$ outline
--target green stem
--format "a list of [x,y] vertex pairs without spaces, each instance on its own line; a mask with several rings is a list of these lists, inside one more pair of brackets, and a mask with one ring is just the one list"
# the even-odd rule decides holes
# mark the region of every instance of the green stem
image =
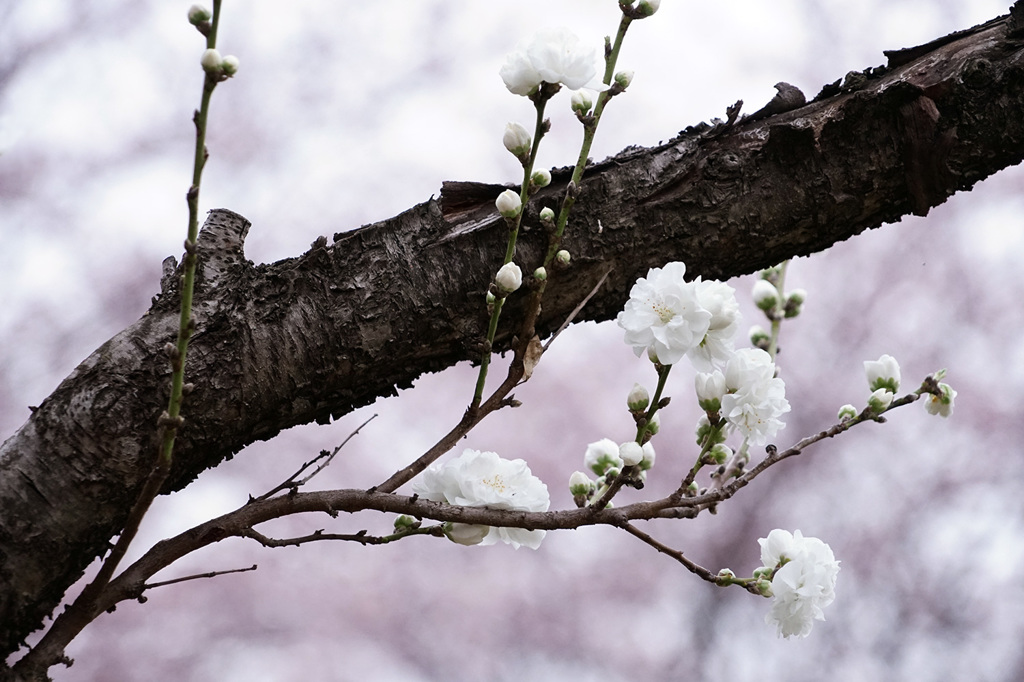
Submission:
[[643,445],[645,432],[648,426],[658,411],[661,398],[667,379],[673,365],[662,365],[658,364],[657,369],[659,378],[655,393],[651,400],[648,410],[643,419],[642,425],[638,425],[636,439],[637,443]]
[[[502,265],[508,264],[514,259],[519,231],[526,204],[529,198],[530,182],[541,139],[545,133],[544,111],[548,98],[538,97],[535,101],[536,118],[534,135],[530,155],[523,164],[524,172],[520,195],[522,210],[511,223],[504,259]],[[482,400],[491,356],[491,350],[504,302],[504,297],[496,299],[490,317],[483,356],[481,362],[470,408],[474,410],[478,408]]]
[[[606,105],[612,96],[607,90],[600,93],[591,118],[584,126],[584,135],[580,153],[570,181],[570,188],[563,201],[556,223],[556,230],[551,240],[544,262],[545,268],[550,266],[559,248],[570,213],[576,199],[574,188],[579,187],[596,133],[597,128]],[[603,84],[611,86],[615,67],[624,37],[632,20],[624,14],[621,19],[613,45],[606,56]]]
[[786,271],[788,267],[789,261],[787,260],[780,265],[779,272],[775,285],[779,298],[778,304],[775,309],[771,317],[771,333],[768,351],[773,361],[776,357],[783,313],[785,302],[784,288],[785,284]]

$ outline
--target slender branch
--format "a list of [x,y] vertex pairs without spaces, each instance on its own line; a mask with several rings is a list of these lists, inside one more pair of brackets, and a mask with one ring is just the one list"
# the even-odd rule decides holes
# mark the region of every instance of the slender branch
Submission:
[[[283,490],[295,490],[305,484],[329,465],[342,448],[370,422],[379,415],[373,414],[353,431],[332,451],[322,450],[318,456],[302,465],[297,471],[284,481],[266,493],[256,498],[250,498],[251,501],[266,499]],[[326,458],[314,471],[304,478],[296,480],[304,471],[317,462]]]
[[390,543],[406,537],[417,535],[444,536],[443,525],[436,525],[405,530],[386,536],[371,536],[364,530],[351,534],[326,533],[322,530],[318,530],[308,535],[300,537],[283,539],[271,538],[252,529],[247,529],[238,534],[242,537],[246,537],[254,540],[266,547],[272,548],[303,545],[313,542],[329,540],[357,542],[363,545],[381,545]]
[[[193,580],[211,578],[231,574],[256,571],[258,566],[254,563],[251,567],[208,572],[186,576],[169,580],[145,584],[142,589],[147,590]],[[140,596],[140,601],[144,601],[144,597]]]

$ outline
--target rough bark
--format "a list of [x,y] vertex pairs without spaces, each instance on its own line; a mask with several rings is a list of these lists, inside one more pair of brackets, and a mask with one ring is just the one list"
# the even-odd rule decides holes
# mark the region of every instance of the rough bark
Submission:
[[[564,245],[574,255],[571,268],[553,274],[537,329],[550,333],[610,267],[612,275],[582,313],[582,319],[609,320],[619,310],[633,281],[650,267],[681,259],[693,275],[726,278],[811,253],[907,214],[925,215],[930,207],[1024,157],[1024,56],[1017,4],[1010,15],[912,50],[889,53],[890,66],[852,74],[797,110],[753,122],[699,126],[656,148],[633,148],[588,169]],[[452,182],[440,195],[391,219],[318,241],[303,256],[257,267],[243,258],[248,221],[228,211],[213,211],[200,238],[201,271],[196,301],[197,328],[188,357],[188,379],[196,385],[185,405],[186,425],[179,436],[174,467],[165,492],[181,488],[246,445],[297,424],[327,421],[412,383],[417,376],[478,357],[485,316],[483,297],[504,249],[505,229],[491,201],[501,187]],[[176,265],[168,261],[161,294],[146,314],[87,358],[0,448],[0,648],[7,655],[54,609],[66,590],[117,533],[156,453],[155,422],[166,403],[169,366],[162,347],[174,338],[177,322]],[[531,202],[516,259],[529,272],[540,259],[547,239],[536,217],[540,207],[556,205],[565,190],[565,178],[556,173],[556,181]],[[496,346],[505,348],[519,311],[512,296]]]

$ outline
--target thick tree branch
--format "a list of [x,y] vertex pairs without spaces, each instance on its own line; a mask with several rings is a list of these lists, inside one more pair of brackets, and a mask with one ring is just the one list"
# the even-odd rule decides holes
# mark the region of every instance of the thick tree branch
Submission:
[[[693,129],[656,148],[630,150],[588,169],[564,245],[573,254],[573,267],[553,275],[537,330],[549,335],[606,272],[612,272],[581,317],[601,321],[615,316],[634,280],[652,266],[683,259],[692,273],[722,279],[825,249],[831,244],[911,213],[920,214],[1024,156],[1024,73],[1018,20],[1012,15],[917,51],[893,53],[893,67],[848,79],[800,109],[759,121]],[[270,265],[253,266],[242,255],[248,221],[228,211],[213,211],[199,239],[200,268],[188,372],[196,386],[184,406],[185,421],[167,491],[178,489],[247,445],[296,424],[327,421],[412,383],[416,376],[480,357],[485,291],[501,258],[506,228],[493,209],[494,186],[451,183],[441,195],[389,220],[317,241],[305,255]],[[165,404],[169,368],[161,350],[176,331],[177,271],[169,261],[161,296],[143,318],[105,344],[77,368],[0,449],[0,648],[8,654],[54,609],[66,590],[118,531],[156,453],[156,420]],[[528,271],[540,261],[547,241],[536,215],[542,206],[556,207],[566,186],[557,179],[529,205],[516,260]],[[507,349],[521,310],[513,295],[495,343]]]

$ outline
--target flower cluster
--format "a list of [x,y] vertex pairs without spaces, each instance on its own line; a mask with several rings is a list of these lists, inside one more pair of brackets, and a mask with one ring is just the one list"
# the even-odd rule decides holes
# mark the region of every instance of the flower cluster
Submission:
[[778,418],[790,410],[783,380],[775,376],[776,368],[770,355],[761,348],[734,350],[734,337],[740,321],[739,309],[733,288],[717,280],[685,282],[685,264],[673,261],[662,268],[653,268],[633,286],[624,309],[617,317],[617,322],[625,331],[625,340],[639,357],[646,352],[651,359],[663,365],[672,365],[687,356],[700,373],[695,377],[699,405],[710,414],[719,412],[729,425],[755,444],[763,444],[785,426]]
[[654,464],[656,455],[653,445],[648,441],[641,445],[634,441],[617,444],[611,439],[605,438],[587,445],[584,457],[584,466],[598,477],[595,482],[587,473],[580,471],[575,472],[570,476],[569,487],[577,506],[582,507],[600,498],[608,488],[611,481],[627,466],[635,466],[639,468],[639,476],[642,480],[646,478],[646,473]]
[[528,42],[520,45],[506,57],[505,63],[500,70],[500,74],[508,90],[514,94],[527,96],[535,92],[542,82],[553,84],[563,84],[571,90],[577,90],[591,83],[597,72],[597,53],[595,49],[582,46],[578,37],[566,28],[541,30]]
[[765,538],[759,539],[763,567],[755,572],[755,577],[764,583],[762,592],[775,598],[772,607],[766,618],[766,623],[776,626],[781,637],[808,636],[815,620],[824,620],[823,608],[831,604],[835,597],[835,587],[839,566],[830,547],[817,538],[803,536],[798,529],[793,533],[776,528]]
[[[546,485],[532,473],[524,460],[506,460],[494,453],[467,449],[458,457],[445,463],[435,462],[424,471],[422,479],[413,484],[413,491],[425,499],[456,505],[537,512],[548,511],[549,495]],[[545,536],[545,531],[455,523],[450,523],[446,529],[447,536],[453,541],[463,545],[493,544],[500,540],[515,547],[524,546],[537,549]]]

